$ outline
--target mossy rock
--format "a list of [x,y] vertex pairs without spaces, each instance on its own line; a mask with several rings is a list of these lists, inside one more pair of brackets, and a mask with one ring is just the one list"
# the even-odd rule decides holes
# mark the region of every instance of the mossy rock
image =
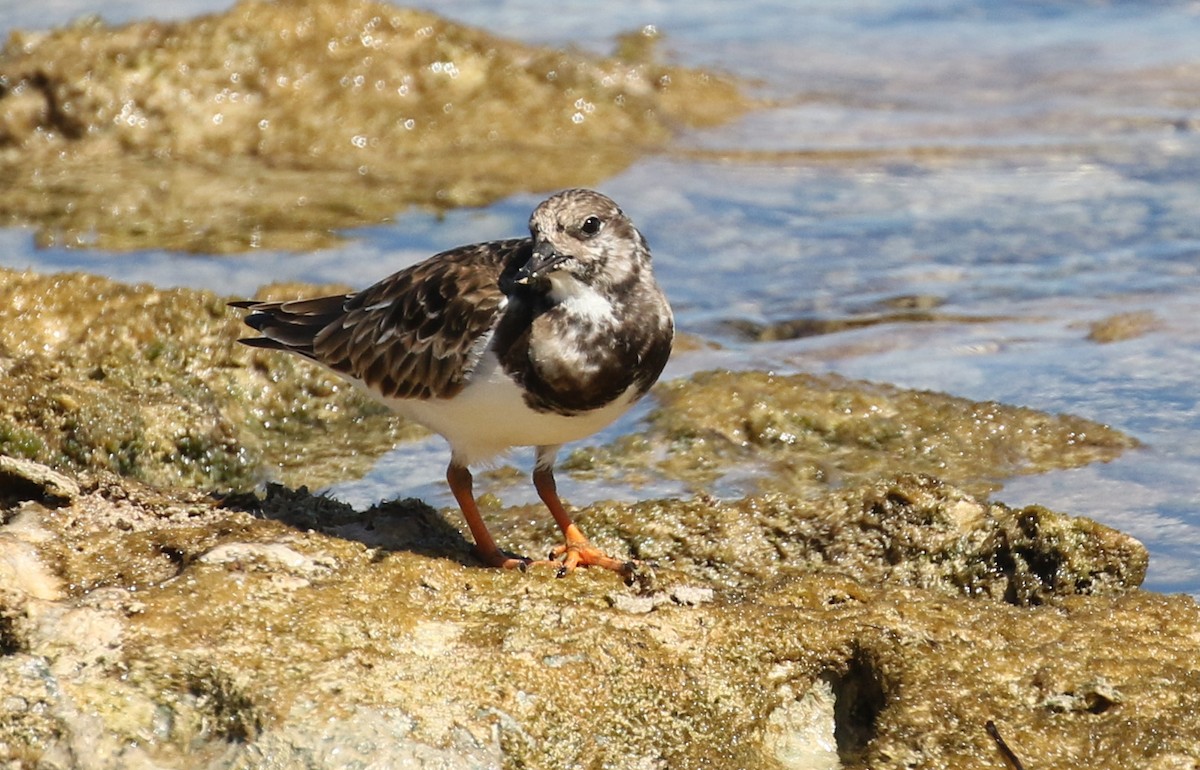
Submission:
[[658,63],[645,49],[625,60],[525,45],[421,11],[368,0],[243,0],[226,12],[175,22],[141,21],[114,28],[92,19],[49,32],[15,32],[0,56],[0,179],[0,222],[37,224],[39,243],[123,250],[156,247],[218,253],[259,248],[313,249],[333,242],[337,230],[383,221],[410,204],[440,209],[483,205],[518,192],[593,185],[627,167],[637,156],[666,147],[680,127],[720,123],[741,114],[749,104],[733,81],[710,73]]
[[587,447],[573,451],[564,466],[582,475],[626,474],[631,481],[682,480],[701,493],[733,483],[750,491],[778,491],[807,496],[843,485],[900,473],[927,473],[982,495],[1000,488],[1005,478],[1110,461],[1139,442],[1109,426],[1079,417],[990,402],[977,402],[945,394],[852,380],[834,375],[781,375],[765,372],[712,371],[661,384],[654,392],[659,404],[649,417],[649,431],[600,448]]
[[[315,485],[365,472],[376,457],[404,438],[425,433],[402,421],[334,375],[294,358],[253,351],[236,343],[244,327],[222,298],[210,292],[124,284],[81,274],[40,275],[0,269],[0,433],[0,453],[42,462],[64,471],[107,471],[162,486],[238,489],[251,487],[268,477]],[[336,445],[319,439],[326,435],[338,435]]]

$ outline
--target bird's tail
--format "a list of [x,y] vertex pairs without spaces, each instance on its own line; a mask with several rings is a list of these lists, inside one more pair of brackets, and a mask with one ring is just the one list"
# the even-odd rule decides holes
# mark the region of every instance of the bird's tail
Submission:
[[346,301],[353,295],[335,295],[322,297],[281,302],[264,302],[252,300],[230,302],[228,306],[251,311],[243,320],[249,326],[259,331],[264,336],[239,339],[239,342],[252,347],[293,352],[314,359],[314,341],[320,332],[343,315]]

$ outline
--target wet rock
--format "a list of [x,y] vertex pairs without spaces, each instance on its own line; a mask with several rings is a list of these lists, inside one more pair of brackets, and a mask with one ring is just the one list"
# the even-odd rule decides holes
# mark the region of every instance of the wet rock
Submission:
[[1118,313],[1090,324],[1087,340],[1101,344],[1124,341],[1142,336],[1161,327],[1161,320],[1151,311],[1132,311],[1134,312]]
[[882,384],[850,381],[842,377],[718,371],[664,383],[655,390],[660,406],[651,414],[649,432],[619,441],[608,447],[578,449],[566,460],[566,468],[582,474],[618,473],[636,482],[662,478],[683,480],[698,489],[777,490],[793,495],[812,495],[836,486],[903,472],[930,474],[979,494],[997,490],[1005,477],[1111,460],[1138,442],[1113,428],[1071,415],[1057,415],[991,402],[977,402],[933,392],[907,390]]
[[179,22],[142,21],[114,28],[93,19],[48,32],[15,32],[0,56],[0,175],[20,183],[0,187],[0,220],[37,224],[41,244],[126,249],[160,247],[217,253],[258,248],[312,249],[326,244],[347,227],[377,223],[410,204],[445,208],[483,205],[514,193],[593,184],[616,173],[640,155],[667,145],[678,127],[730,121],[747,106],[733,82],[713,74],[657,63],[649,45],[623,46],[624,60],[524,45],[420,11],[367,0],[244,0],[225,12]]
[[[265,478],[315,487],[362,473],[399,440],[425,435],[335,376],[296,358],[237,345],[245,326],[215,293],[181,289],[160,290],[77,274],[45,276],[0,269],[0,455],[31,460],[57,470],[112,472],[160,486],[245,489]],[[903,472],[929,473],[979,493],[995,489],[1005,476],[1109,460],[1137,442],[1111,429],[1080,418],[836,378],[723,372],[702,374],[660,386],[655,392],[662,406],[651,417],[650,430],[604,447],[575,450],[564,464],[566,471],[586,475],[619,474],[630,482],[655,476],[682,479],[700,489],[722,488],[729,478],[745,490],[813,494],[839,484]],[[288,286],[261,291],[263,298],[329,291],[330,287]]]
[[764,323],[743,319],[731,319],[723,325],[744,339],[757,342],[770,342],[831,334],[849,330],[889,324],[912,323],[936,323],[959,324],[987,323],[1005,319],[994,316],[977,316],[947,313],[924,309],[907,309],[881,313],[871,313],[841,318],[802,317]]
[[[705,498],[624,504],[600,503],[590,506],[582,522],[592,539],[618,553],[623,552],[727,588],[744,590],[782,575],[838,572],[868,585],[890,582],[1023,605],[1038,604],[1077,594],[1118,594],[1140,585],[1149,562],[1145,548],[1136,539],[1087,519],[1061,516],[1036,505],[1017,510],[999,503],[983,501],[929,476],[908,475],[852,486],[809,500],[775,493],[724,502]],[[549,528],[527,523],[508,530],[511,537],[522,543],[553,537]],[[522,509],[513,519],[536,523],[535,514]]]

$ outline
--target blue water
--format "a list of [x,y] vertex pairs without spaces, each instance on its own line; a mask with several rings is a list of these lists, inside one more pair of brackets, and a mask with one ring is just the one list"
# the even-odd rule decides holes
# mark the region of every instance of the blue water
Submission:
[[[1113,424],[1146,444],[1113,463],[1013,480],[996,497],[1012,504],[1036,503],[1098,519],[1142,538],[1153,554],[1147,587],[1200,595],[1200,426],[1196,381],[1200,374],[1200,6],[1192,2],[1039,3],[1023,2],[622,2],[450,1],[426,4],[443,14],[527,41],[608,50],[614,34],[654,24],[671,59],[750,77],[772,106],[724,128],[689,134],[678,151],[644,160],[601,186],[633,216],[654,246],[659,277],[674,301],[681,328],[722,340],[725,349],[680,359],[671,371],[718,366],[824,371],[1071,413]],[[449,245],[521,233],[535,196],[519,196],[483,210],[454,212],[441,219],[409,212],[388,225],[354,232],[344,246],[308,255],[259,254],[220,260],[150,252],[131,256],[34,248],[28,232],[0,229],[0,264],[49,270],[82,269],[132,280],[250,292],[260,283],[281,279],[365,283]],[[870,311],[886,299],[910,295],[935,295],[945,313],[981,321],[883,325],[809,339],[754,345],[740,342],[723,323],[732,318],[766,322],[802,316],[843,317]],[[178,17],[228,4],[201,0],[103,2],[0,0],[0,30],[60,23],[94,9],[113,22],[150,14]],[[397,494],[395,466],[429,468],[427,494],[439,501],[444,449],[431,442],[386,459],[370,480],[338,489],[347,497]],[[1153,311],[1159,328],[1139,338],[1103,345],[1087,341],[1087,325],[1116,312]],[[577,486],[575,503],[590,494]]]

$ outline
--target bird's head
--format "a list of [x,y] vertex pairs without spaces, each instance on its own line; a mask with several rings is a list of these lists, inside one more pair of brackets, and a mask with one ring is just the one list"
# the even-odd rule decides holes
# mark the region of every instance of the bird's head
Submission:
[[533,243],[532,256],[516,273],[517,284],[547,286],[551,293],[570,293],[570,286],[575,282],[601,290],[615,286],[636,276],[641,270],[649,267],[650,255],[644,239],[618,206],[609,198],[597,192],[584,189],[570,189],[552,196],[537,207],[531,216],[529,225]]

